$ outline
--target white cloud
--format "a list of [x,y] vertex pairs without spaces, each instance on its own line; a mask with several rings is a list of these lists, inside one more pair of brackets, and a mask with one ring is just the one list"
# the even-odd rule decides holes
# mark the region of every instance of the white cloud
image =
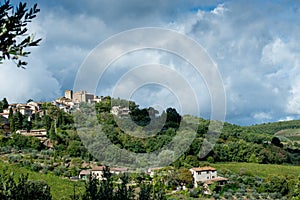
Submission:
[[296,119],[292,116],[285,116],[287,117],[277,120],[280,121],[290,121]]
[[261,121],[268,120],[272,119],[272,118],[271,114],[263,112],[258,112],[260,113],[254,113],[253,116],[254,119],[261,120]]
[[[0,96],[6,96],[15,101],[25,101],[29,98],[37,98],[50,100],[56,94],[61,94],[64,89],[71,88],[78,69],[84,59],[92,49],[102,41],[115,33],[131,28],[150,26],[156,26],[174,29],[191,37],[202,45],[218,66],[225,85],[227,97],[227,121],[243,124],[249,124],[259,122],[263,120],[277,120],[300,114],[300,60],[300,48],[298,44],[300,40],[300,11],[298,2],[290,2],[281,4],[270,1],[216,1],[212,2],[206,1],[197,2],[189,1],[183,3],[179,1],[161,1],[159,7],[157,1],[150,1],[142,4],[134,0],[126,1],[121,3],[116,1],[76,1],[65,0],[55,4],[50,1],[41,2],[42,9],[40,14],[31,27],[43,41],[40,47],[34,49],[31,55],[28,69],[21,70],[14,67],[2,66],[0,77],[1,83],[9,86],[0,89]],[[149,61],[165,64],[185,75],[196,91],[204,91],[204,95],[200,92],[202,110],[210,111],[210,98],[203,80],[192,71],[187,64],[174,57],[152,52],[151,55],[141,54],[121,60],[119,70],[108,72],[112,80],[105,80],[101,88],[101,94],[107,93],[112,87],[113,81],[118,79],[130,65],[140,64]],[[138,101],[146,104],[150,103],[137,95]],[[166,98],[167,91],[158,94]],[[152,93],[149,97],[158,98]]]
[[52,73],[48,69],[41,65],[39,65],[40,61],[34,61],[36,62],[31,62],[32,66],[28,66],[26,70],[17,68],[15,64],[10,62],[5,62],[1,67],[0,79],[1,81],[0,93],[2,96],[7,98],[9,102],[24,102],[30,99],[36,100],[36,101],[52,99],[60,95],[60,86],[58,81],[54,78]]
[[228,9],[223,5],[225,4],[219,4],[216,8],[211,11],[211,13],[215,14],[216,15],[223,15],[225,11],[226,12]]

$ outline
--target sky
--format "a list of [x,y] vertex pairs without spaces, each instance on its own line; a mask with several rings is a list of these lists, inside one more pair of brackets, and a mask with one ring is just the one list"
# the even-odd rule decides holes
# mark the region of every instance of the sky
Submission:
[[[80,68],[93,49],[110,37],[121,32],[136,28],[151,27],[157,27],[176,31],[194,40],[202,46],[217,67],[223,82],[224,89],[226,96],[226,116],[225,121],[241,125],[246,125],[285,120],[300,119],[300,4],[296,1],[267,0],[263,1],[235,1],[157,0],[149,1],[127,0],[120,1],[114,0],[84,0],[36,1],[25,1],[30,5],[37,3],[41,11],[29,26],[29,31],[36,34],[36,38],[42,38],[41,46],[31,49],[31,54],[27,60],[29,64],[25,70],[17,68],[13,62],[6,62],[1,65],[0,81],[0,97],[6,97],[9,102],[26,102],[29,98],[38,101],[51,101],[58,97],[63,95],[64,90],[73,88],[76,77]],[[197,75],[190,64],[178,56],[159,50],[144,50],[126,54],[111,64],[105,75],[98,84],[97,91],[90,91],[102,96],[111,95],[114,87],[124,74],[135,66],[152,63],[165,65],[181,74],[189,84],[195,93],[201,112],[189,113],[209,119],[212,107],[210,92],[205,84],[205,78]],[[174,107],[181,112],[183,106],[189,105],[188,99],[178,99],[177,92],[156,84],[151,84],[138,88],[131,98],[142,106]],[[172,81],[173,88],[180,88],[180,82]],[[164,74],[155,74],[159,79],[164,79]],[[132,77],[131,81],[136,82],[138,78]],[[151,75],[151,70],[142,75]],[[14,4],[19,1],[11,0]]]

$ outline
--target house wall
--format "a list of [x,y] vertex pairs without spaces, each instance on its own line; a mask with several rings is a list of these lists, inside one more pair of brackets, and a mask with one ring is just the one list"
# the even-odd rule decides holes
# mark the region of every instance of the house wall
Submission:
[[104,171],[92,171],[92,176],[97,178],[98,180],[102,180],[103,172]]
[[197,171],[191,170],[192,174],[193,174],[194,182],[195,187],[197,187],[198,183],[197,185],[197,182],[202,181],[209,180],[213,179],[217,177],[217,171]]

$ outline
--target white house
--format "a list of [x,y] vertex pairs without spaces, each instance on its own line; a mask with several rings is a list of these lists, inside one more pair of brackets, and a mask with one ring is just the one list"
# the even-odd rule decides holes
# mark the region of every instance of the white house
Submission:
[[129,171],[129,169],[127,168],[110,168],[110,172],[113,174],[116,174],[117,175],[121,173],[128,173]]
[[198,183],[200,182],[204,183],[208,185],[213,183],[218,181],[219,185],[223,185],[227,180],[226,178],[220,177],[217,176],[217,171],[215,168],[208,166],[204,167],[192,168],[190,170],[193,176],[194,183],[194,187],[198,187]]
[[148,168],[147,172],[150,176],[151,177],[153,178],[155,174],[156,174],[164,168],[162,167],[156,167],[152,168]]
[[28,136],[35,137],[42,141],[45,141],[47,138],[47,130],[45,129],[38,129],[34,130],[29,130],[31,131],[23,130],[17,130],[16,133],[19,134],[23,135],[24,136]]
[[91,171],[89,170],[81,170],[79,174],[79,179],[87,180],[91,173]]
[[129,107],[115,106],[114,105],[111,109],[111,113],[116,116],[128,116],[130,112],[130,111]]
[[106,166],[94,166],[96,167],[92,168],[91,172],[93,177],[97,178],[98,180],[102,180],[103,178],[103,171],[105,167]]

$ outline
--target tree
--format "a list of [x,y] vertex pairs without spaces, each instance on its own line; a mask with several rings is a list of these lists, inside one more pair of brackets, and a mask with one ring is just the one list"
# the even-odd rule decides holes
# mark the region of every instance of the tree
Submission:
[[293,189],[292,200],[300,200],[300,177],[298,177],[297,181]]
[[140,187],[140,191],[138,195],[138,200],[150,200],[151,198],[151,185],[149,184],[142,183]]
[[2,107],[3,109],[7,109],[9,106],[8,102],[6,98],[3,98],[2,103]]
[[134,199],[134,194],[133,189],[129,186],[128,188],[127,184],[129,183],[129,178],[127,174],[123,174],[120,178],[121,182],[121,184],[119,184],[115,193],[114,198],[116,200],[129,200]]
[[70,142],[67,148],[67,152],[70,156],[75,157],[79,157],[85,153],[86,153],[86,149],[85,148],[82,144],[82,142],[74,140],[75,141],[70,141]]
[[283,147],[283,145],[278,137],[273,137],[271,141],[272,144],[278,147]]
[[177,176],[176,178],[178,183],[187,185],[187,187],[192,187],[193,181],[193,176],[191,172],[186,168],[183,167],[181,168],[177,171]]
[[83,195],[82,199],[85,200],[95,200],[102,199],[109,200],[113,200],[114,193],[113,189],[114,191],[112,180],[112,175],[110,172],[109,167],[105,167],[103,171],[103,179],[101,182],[95,177],[91,176],[90,175],[88,180],[86,183],[85,188],[85,192]]
[[10,126],[10,131],[13,132],[15,131],[15,123],[14,114],[12,108],[9,109],[9,114],[8,119]]
[[0,56],[0,63],[2,63],[1,61],[6,59],[16,61],[17,67],[25,68],[27,62],[21,60],[20,57],[26,57],[31,53],[28,51],[24,51],[29,47],[38,46],[41,39],[34,40],[34,34],[28,35],[27,30],[28,32],[27,26],[36,16],[36,14],[41,10],[37,8],[37,3],[32,8],[28,9],[26,3],[20,2],[18,6],[15,9],[11,4],[9,0],[4,2],[4,4],[0,5],[0,50],[2,54]]
[[0,172],[0,199],[3,200],[12,200],[16,199],[21,200],[31,199],[42,200],[51,200],[52,198],[50,191],[50,188],[45,181],[36,181],[28,180],[28,175],[21,174],[18,178],[18,182],[14,176],[14,173],[8,173],[7,169],[4,170]]

